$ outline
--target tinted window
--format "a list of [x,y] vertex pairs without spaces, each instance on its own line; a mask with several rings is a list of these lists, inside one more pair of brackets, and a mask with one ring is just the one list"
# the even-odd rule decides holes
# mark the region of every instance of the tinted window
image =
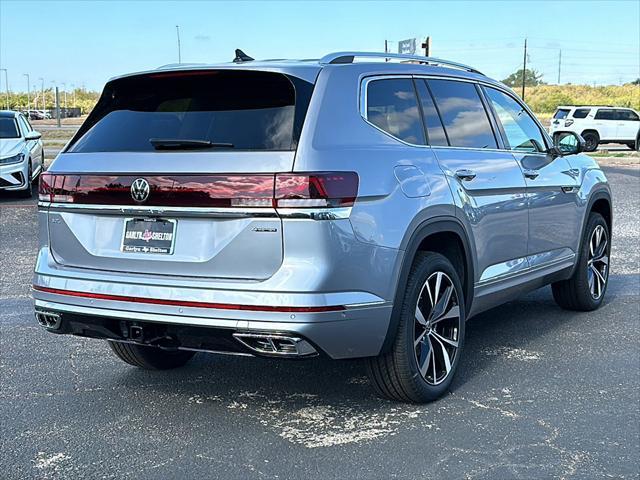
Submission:
[[617,110],[616,113],[617,119],[623,121],[636,121],[640,120],[640,119],[636,113],[630,110]]
[[22,116],[18,116],[18,121],[20,125],[23,135],[26,135],[31,129],[30,125],[26,119]]
[[614,110],[610,109],[599,109],[595,115],[595,119],[606,120],[614,120],[614,116],[615,114]]
[[558,109],[555,113],[553,118],[556,119],[562,119],[566,118],[569,114],[570,110],[568,109]]
[[129,77],[112,82],[106,86],[100,101],[78,134],[79,139],[70,147],[69,152],[124,151],[150,151],[154,149],[149,139],[174,140],[196,140],[222,144],[231,144],[235,149],[256,150],[294,150],[308,102],[312,84],[277,73],[238,71],[164,72],[142,76]]
[[435,146],[447,146],[448,142],[438,113],[430,93],[424,80],[416,80],[416,86],[422,109],[424,121],[427,128],[427,144]]
[[20,136],[16,122],[14,118],[8,117],[0,117],[0,138],[19,138]]
[[497,148],[496,141],[485,110],[474,84],[465,82],[442,80],[429,80],[428,83],[441,116],[451,146],[474,148]]
[[587,117],[590,111],[590,109],[576,109],[573,114],[573,118],[581,119]]
[[495,111],[502,128],[505,135],[505,141],[507,148],[524,151],[543,151],[546,149],[544,139],[539,127],[534,120],[520,104],[510,96],[493,88],[486,88],[485,90],[488,98]]
[[412,79],[385,79],[372,81],[368,84],[367,95],[367,119],[379,128],[399,139],[412,144],[425,144],[424,132]]

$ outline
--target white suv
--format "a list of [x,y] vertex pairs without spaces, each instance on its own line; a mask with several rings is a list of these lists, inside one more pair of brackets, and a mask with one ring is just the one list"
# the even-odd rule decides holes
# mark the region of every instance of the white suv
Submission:
[[559,106],[554,115],[549,131],[552,136],[555,131],[571,131],[579,134],[585,139],[585,151],[595,151],[599,144],[608,143],[618,143],[625,144],[632,149],[640,150],[640,140],[639,136],[640,126],[640,113],[630,108],[626,108],[607,106]]

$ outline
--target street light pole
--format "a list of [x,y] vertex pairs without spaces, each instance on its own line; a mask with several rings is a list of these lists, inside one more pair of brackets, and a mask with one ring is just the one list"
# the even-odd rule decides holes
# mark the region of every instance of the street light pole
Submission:
[[41,77],[38,79],[41,80],[41,91],[42,99],[43,111],[43,115],[46,115],[46,102],[44,90],[44,79]]
[[178,54],[178,62],[180,65],[181,61],[181,51],[180,32],[179,25],[176,25],[177,38]]
[[77,107],[76,106],[76,88],[75,84],[71,84],[72,89],[73,101],[73,108]]
[[27,91],[28,109],[29,112],[31,110],[30,97],[30,77],[28,73],[26,73],[22,75],[27,77],[27,87],[28,85]]
[[7,69],[3,69],[5,68],[1,69],[0,70],[5,72],[5,78],[6,96],[6,107],[8,111],[9,109],[9,95],[8,76]]
[[67,113],[67,94],[66,83],[62,82],[61,84],[62,84],[64,91],[64,101],[65,117],[66,119]]

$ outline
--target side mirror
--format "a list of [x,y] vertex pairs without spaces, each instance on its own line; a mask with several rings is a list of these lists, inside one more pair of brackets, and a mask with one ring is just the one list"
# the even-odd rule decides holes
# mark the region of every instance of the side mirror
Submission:
[[553,137],[554,146],[558,151],[560,155],[568,155],[577,154],[584,151],[585,143],[584,139],[579,135],[573,132],[563,131],[558,132],[554,132]]
[[29,141],[30,140],[37,140],[41,138],[41,133],[37,131],[31,131],[25,134],[25,140]]

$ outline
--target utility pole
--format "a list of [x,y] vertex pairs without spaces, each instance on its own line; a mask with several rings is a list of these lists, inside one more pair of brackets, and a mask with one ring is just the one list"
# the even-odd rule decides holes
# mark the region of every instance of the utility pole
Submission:
[[558,85],[560,85],[561,81],[561,63],[562,55],[562,51],[560,48],[559,52],[558,65]]
[[41,76],[39,79],[41,82],[41,93],[42,97],[43,115],[44,115],[46,111],[46,104],[44,88],[44,80]]
[[67,116],[67,94],[66,83],[62,82],[64,97],[64,101],[65,119]]
[[8,111],[9,109],[9,95],[8,76],[7,69],[3,69],[5,68],[1,69],[0,70],[5,72],[5,79],[6,97],[6,107]]
[[30,95],[30,78],[29,74],[26,73],[22,75],[27,77],[27,87],[28,85],[27,91],[28,109],[29,112],[31,110]]
[[177,40],[178,52],[178,63],[181,63],[181,49],[180,34],[179,25],[176,25]]
[[61,126],[60,103],[59,105],[59,91],[57,85],[55,88],[55,105],[57,124],[58,128],[62,127]]
[[430,36],[427,36],[425,40],[426,41],[422,43],[421,46],[425,51],[425,56],[428,57],[430,56],[431,48],[431,40]]
[[522,95],[521,95],[523,102],[525,98],[525,88],[526,72],[527,50],[527,40],[525,37],[524,46],[524,56],[523,61],[522,82]]

